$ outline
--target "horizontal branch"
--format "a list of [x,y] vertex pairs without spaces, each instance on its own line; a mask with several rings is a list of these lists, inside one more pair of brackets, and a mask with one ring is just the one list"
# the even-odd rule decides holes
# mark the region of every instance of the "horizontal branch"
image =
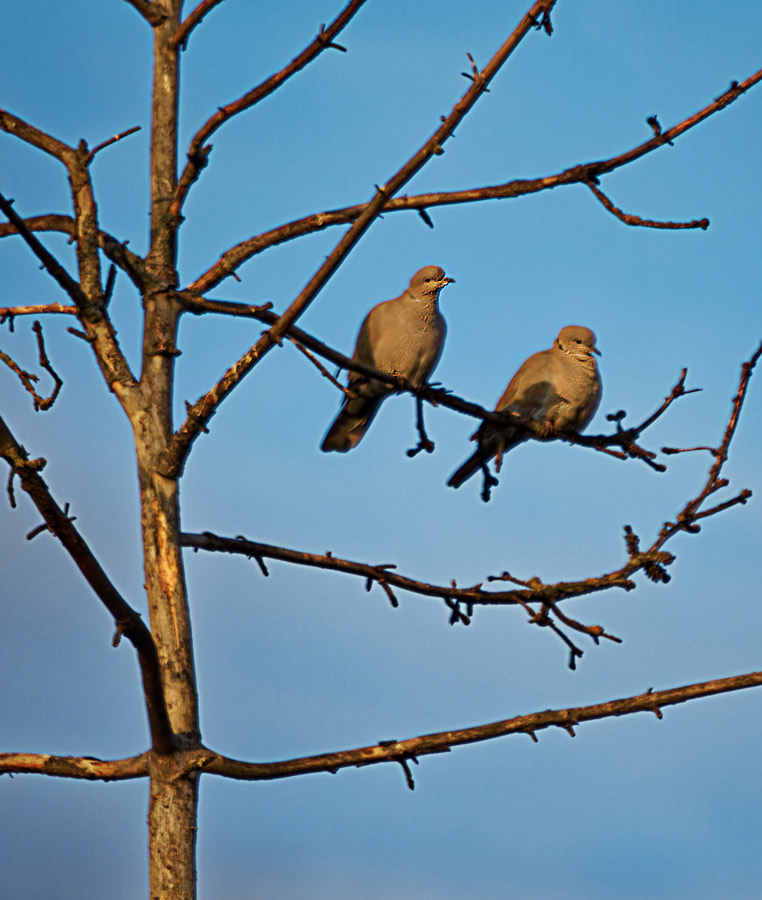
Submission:
[[22,487],[42,515],[45,527],[58,538],[96,595],[113,617],[116,625],[115,645],[123,634],[136,648],[141,673],[153,749],[160,753],[167,753],[174,749],[174,737],[165,702],[158,656],[152,635],[139,614],[128,604],[117,590],[74,525],[67,513],[58,506],[45,482],[38,473],[45,466],[45,460],[29,460],[27,452],[15,439],[4,421],[0,416],[0,455],[11,467],[10,492],[13,476],[18,477]]
[[374,565],[337,557],[333,553],[315,554],[249,540],[241,537],[227,538],[205,532],[200,534],[181,533],[181,545],[192,549],[241,555],[258,560],[273,559],[294,564],[357,575],[367,580],[369,588],[373,582],[403,589],[416,594],[461,602],[468,606],[522,605],[555,602],[618,587],[630,590],[636,586],[630,579],[632,575],[656,562],[670,564],[669,554],[652,552],[632,557],[625,566],[608,574],[578,581],[567,581],[546,585],[536,578],[531,581],[531,587],[504,591],[485,591],[480,583],[468,588],[457,588],[454,580],[448,585],[437,585],[417,580],[394,572],[396,565],[390,564]]
[[[729,105],[762,80],[762,69],[742,82],[733,84],[726,92],[694,115],[627,151],[607,159],[576,165],[556,174],[533,179],[519,179],[501,184],[455,191],[429,193],[392,199],[384,206],[384,213],[412,210],[424,210],[431,207],[474,202],[493,199],[508,199],[572,184],[588,184],[600,176],[626,165],[672,141],[705,119]],[[237,269],[241,264],[269,247],[333,226],[351,224],[362,214],[368,204],[362,203],[343,208],[316,213],[280,226],[239,243],[223,254],[217,262],[190,285],[189,289],[199,293],[206,293]]]
[[52,314],[58,314],[77,315],[79,310],[74,306],[66,306],[58,302],[35,305],[25,305],[13,307],[0,307],[0,324],[4,324],[8,320],[12,320],[15,316]]
[[[123,270],[140,290],[144,289],[147,279],[147,275],[143,258],[127,249],[127,242],[122,242],[106,232],[99,231],[99,246],[111,262]],[[24,218],[23,223],[30,232],[46,231],[66,234],[73,240],[76,236],[76,222],[71,216],[57,214],[47,214],[39,216]],[[0,223],[0,238],[20,234],[19,230],[11,223]]]
[[[171,215],[176,218],[180,215],[189,190],[207,163],[212,147],[206,143],[210,138],[225,122],[256,104],[273,92],[325,50],[333,46],[332,41],[346,26],[366,0],[351,0],[327,29],[322,28],[315,39],[287,66],[238,99],[220,108],[192,138],[187,154],[187,162],[179,180],[171,208]],[[191,28],[197,23],[191,19],[201,10],[198,21],[218,0],[205,0],[182,24],[172,39],[172,45],[176,46],[186,41]]]
[[360,748],[272,763],[254,763],[232,759],[207,750],[197,751],[195,767],[202,771],[235,779],[256,781],[281,778],[317,772],[336,772],[341,768],[365,766],[385,762],[402,762],[426,755],[447,752],[457,746],[484,741],[511,734],[527,734],[537,742],[536,732],[551,727],[562,728],[574,736],[574,728],[585,722],[643,712],[655,713],[660,718],[662,708],[714,695],[755,687],[762,685],[762,671],[704,682],[666,690],[645,693],[621,699],[588,706],[547,711],[520,716],[473,727],[429,734],[403,740],[391,740]]
[[111,781],[133,779],[149,775],[149,754],[145,753],[135,757],[108,761],[90,757],[62,757],[45,754],[23,753],[0,753],[0,773],[19,774],[17,773],[36,774],[75,779]]

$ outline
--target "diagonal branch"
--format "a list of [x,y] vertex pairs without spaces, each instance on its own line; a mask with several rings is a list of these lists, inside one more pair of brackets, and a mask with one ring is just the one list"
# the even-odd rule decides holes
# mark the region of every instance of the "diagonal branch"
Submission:
[[[188,160],[178,183],[170,213],[175,218],[179,217],[189,190],[207,163],[212,147],[206,143],[222,124],[234,116],[248,109],[269,95],[326,49],[337,46],[331,42],[346,26],[366,0],[351,0],[338,16],[325,30],[321,25],[321,30],[308,47],[283,69],[238,99],[220,108],[192,138],[187,155]],[[192,17],[203,7],[207,7],[201,12],[199,19],[220,0],[205,0],[182,24],[172,39],[172,45],[176,46],[186,40],[189,32],[196,22],[192,22],[186,33],[181,34]]]
[[444,152],[442,146],[473,106],[528,32],[550,13],[556,0],[537,0],[529,11],[480,73],[474,77],[471,85],[433,134],[405,164],[381,187],[377,186],[375,194],[298,296],[273,326],[263,334],[259,341],[232,366],[212,388],[193,405],[185,422],[175,434],[171,445],[164,454],[161,471],[168,477],[176,477],[181,472],[193,441],[204,429],[221,402],[274,345],[279,345],[284,335],[307,308],[391,199],[431,158]]
[[537,742],[536,732],[551,727],[562,728],[574,736],[574,728],[581,723],[642,712],[655,713],[660,718],[663,707],[679,704],[714,695],[755,687],[762,685],[762,671],[659,691],[648,691],[642,694],[588,706],[539,712],[468,728],[440,732],[402,740],[390,740],[366,747],[271,763],[253,763],[232,759],[203,749],[195,755],[195,768],[201,771],[241,780],[267,780],[317,772],[336,772],[341,768],[366,766],[386,762],[398,762],[436,753],[449,752],[453,747],[480,742],[511,734],[526,734]]
[[69,518],[52,497],[46,484],[38,472],[45,464],[44,460],[29,460],[26,451],[17,442],[0,416],[0,456],[11,466],[11,477],[17,475],[23,488],[42,515],[47,529],[59,539],[97,596],[114,618],[116,625],[115,646],[123,634],[137,650],[153,748],[159,753],[168,753],[174,749],[174,738],[164,698],[159,661],[152,635],[140,616],[124,599],[114,586]]
[[9,201],[0,193],[0,209],[14,227],[15,231],[20,234],[48,272],[71,298],[80,310],[87,305],[87,299],[80,285],[34,235],[27,229],[23,220],[14,210],[11,201]]
[[[392,199],[385,206],[384,213],[411,210],[425,210],[431,207],[489,200],[513,198],[571,184],[588,184],[598,177],[626,165],[672,141],[705,119],[729,105],[762,80],[762,69],[743,81],[732,85],[726,92],[692,116],[631,149],[608,159],[577,165],[556,174],[534,179],[520,179],[497,185],[455,191],[430,193]],[[333,226],[354,223],[368,205],[362,203],[348,207],[316,213],[283,225],[239,243],[226,252],[211,268],[201,275],[190,285],[190,289],[199,293],[205,293],[218,284],[248,259],[270,247]]]
[[184,50],[187,48],[188,39],[192,30],[199,25],[207,13],[222,2],[222,0],[202,0],[194,10],[189,14],[176,31],[170,42],[170,46],[174,48],[179,47]]
[[149,775],[149,755],[145,753],[135,757],[108,761],[90,757],[62,757],[45,754],[23,753],[0,753],[0,773],[18,773],[37,774],[76,779],[111,781],[133,779]]

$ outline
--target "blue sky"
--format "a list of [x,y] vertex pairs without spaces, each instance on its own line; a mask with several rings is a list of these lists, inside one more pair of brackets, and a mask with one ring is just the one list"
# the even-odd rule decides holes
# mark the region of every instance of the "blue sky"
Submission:
[[[542,733],[538,746],[520,735],[420,760],[411,794],[397,765],[263,784],[202,780],[198,853],[200,898],[438,898],[752,898],[760,891],[760,694],[745,692],[639,716]],[[689,385],[704,388],[675,405],[643,439],[648,448],[718,443],[741,367],[760,341],[762,87],[677,141],[602,180],[602,187],[619,207],[649,219],[711,220],[708,232],[631,229],[610,216],[583,186],[528,197],[432,210],[433,231],[412,212],[378,220],[299,323],[347,353],[369,306],[399,294],[416,268],[435,262],[457,281],[441,295],[449,335],[435,378],[463,397],[492,406],[520,362],[572,322],[594,328],[602,352],[603,401],[590,432],[607,430],[605,414],[622,408],[639,421],[659,404],[686,365]],[[513,609],[477,610],[470,628],[450,627],[440,601],[402,594],[394,611],[379,588],[366,595],[362,580],[271,563],[268,580],[244,558],[186,554],[205,744],[229,755],[264,761],[342,749],[756,670],[759,666],[758,496],[705,524],[700,534],[673,540],[672,583],[569,601],[568,612],[624,638],[624,644],[588,645],[575,673],[560,642]],[[291,346],[271,354],[227,400],[193,450],[182,489],[183,526],[372,562],[395,562],[402,573],[439,583],[472,584],[502,571],[550,581],[595,575],[622,565],[626,522],[647,542],[701,487],[710,457],[694,453],[670,458],[666,475],[564,444],[526,444],[508,456],[491,504],[483,504],[472,481],[455,493],[444,482],[468,452],[473,422],[444,409],[426,411],[435,454],[405,457],[415,438],[410,397],[387,401],[360,448],[345,456],[320,454],[318,445],[339,403],[336,390]],[[465,90],[466,51],[483,66],[529,4],[369,1],[339,39],[349,53],[327,53],[266,101],[217,132],[209,167],[191,192],[181,233],[180,276],[187,284],[239,240],[308,213],[363,201],[421,145]],[[629,3],[559,0],[553,37],[530,34],[446,147],[406,189],[409,193],[479,186],[544,175],[625,151],[650,136],[646,118],[654,113],[667,128],[761,67],[762,7],[749,0],[727,7],[702,0]],[[25,541],[38,515],[23,497],[16,511],[2,505],[0,672],[2,749],[117,758],[143,751],[147,737],[135,660],[128,644],[111,648],[112,622],[49,534]],[[97,143],[138,123],[144,130],[100,154],[92,166],[102,226],[138,252],[146,251],[151,39],[146,25],[125,2],[25,2],[4,10],[0,105],[68,142]],[[144,611],[136,475],[128,423],[102,382],[86,345],[67,334],[68,320],[45,320],[48,353],[66,382],[53,410],[37,414],[9,371],[0,371],[0,410],[30,454],[49,459],[45,477],[130,603]],[[19,776],[0,779],[3,879],[9,897],[91,900],[146,895],[146,783],[94,784]],[[211,113],[287,63],[340,8],[338,3],[249,4],[226,0],[194,34],[182,62],[181,148]],[[211,295],[286,308],[342,234],[331,228],[256,257]],[[188,317],[181,325],[177,416],[258,338],[257,322]],[[54,160],[1,134],[0,188],[24,215],[71,211],[64,172]],[[0,241],[1,306],[63,299],[20,240]],[[727,472],[733,490],[760,490],[761,385],[753,380]],[[140,299],[120,275],[111,307],[123,346],[135,364],[139,347]],[[14,335],[0,331],[0,347],[29,369],[36,364],[31,322],[18,319]],[[46,234],[44,243],[72,265],[65,239]]]

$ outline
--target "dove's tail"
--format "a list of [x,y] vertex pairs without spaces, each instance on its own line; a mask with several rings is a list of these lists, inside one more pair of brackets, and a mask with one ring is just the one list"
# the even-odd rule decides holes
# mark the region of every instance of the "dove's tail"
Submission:
[[320,449],[324,452],[347,452],[352,449],[360,442],[376,414],[382,400],[383,396],[354,398],[347,400],[325,436]]
[[477,450],[455,471],[448,481],[447,485],[454,488],[458,488],[478,471],[481,469],[485,461],[484,453],[480,450]]
[[[482,437],[476,451],[456,470],[447,482],[448,486],[458,488],[478,471],[484,469],[487,463],[500,451],[501,457],[513,448],[527,439],[527,434],[515,429],[498,433],[492,432]],[[477,431],[471,439],[479,440],[480,431]],[[500,463],[496,467],[499,472]]]

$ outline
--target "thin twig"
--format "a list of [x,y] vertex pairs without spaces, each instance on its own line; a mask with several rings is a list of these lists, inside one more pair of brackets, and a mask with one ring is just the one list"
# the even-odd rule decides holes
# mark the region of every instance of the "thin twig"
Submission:
[[292,336],[287,335],[288,340],[302,353],[311,361],[324,377],[328,379],[335,386],[346,395],[352,396],[352,391],[341,384],[319,361],[306,347]]
[[626,225],[672,230],[687,229],[698,229],[706,230],[710,224],[707,218],[685,222],[658,221],[644,219],[632,214],[627,214],[617,207],[611,201],[592,181],[585,183],[605,208]]
[[85,158],[84,163],[85,165],[89,165],[97,153],[109,146],[119,141],[128,136],[141,130],[141,126],[135,126],[114,136],[98,145],[89,152]]

